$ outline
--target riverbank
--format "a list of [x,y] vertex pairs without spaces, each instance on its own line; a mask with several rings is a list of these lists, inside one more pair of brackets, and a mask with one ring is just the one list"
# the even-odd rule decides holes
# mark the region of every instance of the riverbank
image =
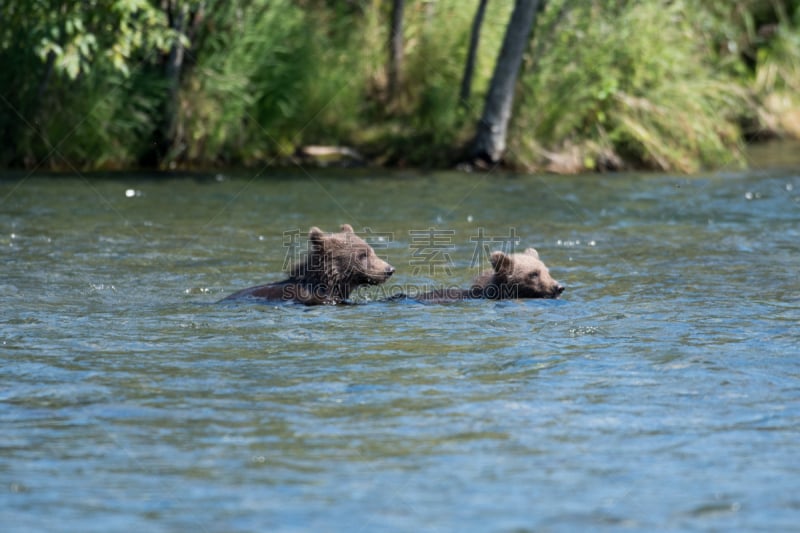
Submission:
[[[480,25],[472,7],[460,1],[408,2],[398,30],[385,3],[351,3],[345,8],[308,0],[254,0],[204,11],[196,2],[124,3],[114,12],[65,3],[56,18],[49,4],[14,3],[0,8],[0,18],[9,21],[0,30],[0,114],[0,167],[59,170],[184,169],[329,164],[446,169],[467,161],[514,2],[489,2]],[[773,137],[800,139],[800,7],[789,0],[738,2],[735,10],[724,0],[613,2],[551,0],[538,17],[516,83],[503,165],[514,170],[563,173],[640,169],[688,173],[745,164],[745,142]],[[476,34],[480,39],[470,77],[466,76],[468,45]],[[387,43],[394,30],[400,36],[397,53],[388,65]]]
[[[115,168],[79,170],[68,165],[35,169],[11,168],[3,170],[5,177],[22,178],[34,171],[40,173],[72,174],[79,173],[88,177],[99,175],[106,177],[131,173],[170,177],[188,176],[193,177],[206,173],[223,176],[229,173],[266,175],[277,172],[283,175],[295,173],[300,177],[315,169],[323,169],[338,176],[342,172],[360,176],[375,171],[392,173],[402,171],[425,172],[439,170],[455,170],[467,173],[481,173],[492,172],[505,173],[576,174],[581,172],[572,168],[567,171],[552,168],[528,169],[504,165],[491,169],[486,167],[463,163],[441,168],[417,167],[401,164],[387,165],[367,158],[359,154],[355,156],[352,149],[341,148],[328,150],[318,150],[321,154],[317,157],[297,153],[288,157],[274,159],[267,165],[263,162],[249,166],[241,165],[227,166],[177,165],[158,171],[145,168]],[[729,165],[717,167],[714,171],[732,171],[792,168],[800,168],[800,141],[795,139],[775,139],[748,143],[743,146],[741,157],[731,161]],[[649,168],[593,169],[582,173],[631,172],[660,172]],[[574,154],[565,154],[564,157],[572,158]]]

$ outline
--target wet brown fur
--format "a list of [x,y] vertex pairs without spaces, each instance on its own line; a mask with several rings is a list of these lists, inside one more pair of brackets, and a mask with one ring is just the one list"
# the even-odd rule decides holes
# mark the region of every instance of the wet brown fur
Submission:
[[372,248],[362,239],[357,236],[349,224],[342,224],[340,233],[326,234],[316,227],[311,228],[308,235],[309,249],[308,254],[290,270],[288,279],[278,282],[247,288],[230,295],[222,300],[255,299],[269,301],[293,301],[307,305],[336,304],[345,301],[358,286],[384,283],[394,273],[394,268],[377,256]]
[[485,271],[476,277],[470,289],[444,289],[432,291],[416,298],[419,300],[429,302],[441,302],[483,298],[488,299],[547,298],[558,298],[565,289],[559,282],[552,278],[546,265],[539,259],[538,252],[532,248],[528,248],[523,253],[507,254],[501,251],[492,252],[490,260],[493,268]]

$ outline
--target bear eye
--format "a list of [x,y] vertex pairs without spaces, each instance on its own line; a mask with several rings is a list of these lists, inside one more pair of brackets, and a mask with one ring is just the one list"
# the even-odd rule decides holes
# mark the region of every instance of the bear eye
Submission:
[[368,253],[365,251],[361,251],[358,256],[359,260],[366,260],[368,256]]
[[540,271],[534,271],[529,274],[529,277],[532,279],[538,278],[540,273],[538,272]]

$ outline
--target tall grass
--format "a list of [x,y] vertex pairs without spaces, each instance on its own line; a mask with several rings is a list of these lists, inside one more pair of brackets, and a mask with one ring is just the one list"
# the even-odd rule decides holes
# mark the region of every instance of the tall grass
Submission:
[[40,120],[41,129],[47,136],[45,143],[33,143],[39,160],[49,155],[52,167],[61,168],[128,168],[136,166],[139,155],[146,147],[148,136],[152,129],[153,117],[157,114],[165,83],[161,78],[146,72],[137,72],[131,76],[124,76],[117,72],[98,70],[79,79],[80,91],[70,92],[59,84],[74,86],[74,82],[62,80],[53,88],[56,92],[63,91],[67,94],[58,113],[44,114]]
[[11,163],[22,161],[25,166],[37,166],[45,168],[122,168],[135,166],[139,155],[146,145],[153,118],[157,112],[164,82],[158,77],[139,72],[127,77],[115,71],[99,68],[74,80],[55,77],[34,104],[22,104],[19,109],[11,110],[10,115],[18,119],[5,132],[14,132],[13,144],[5,145],[4,160]]
[[[169,152],[161,155],[163,166],[259,165],[282,161],[299,147],[311,144],[346,145],[358,149],[376,163],[446,167],[457,161],[474,133],[514,0],[491,0],[485,16],[470,100],[457,101],[476,2],[406,0],[403,60],[399,93],[390,97],[385,85],[390,2],[333,2],[325,0],[246,0],[211,3],[187,46],[178,99],[176,134]],[[702,168],[741,164],[742,136],[800,135],[800,4],[795,0],[550,0],[538,20],[517,89],[506,160],[516,167],[564,172],[641,166],[689,172]],[[0,27],[0,165],[91,168],[136,166],[149,151],[170,91],[163,67],[171,34],[162,2],[143,3],[162,45],[145,46],[146,36],[121,59],[112,53],[125,39],[100,31],[116,14],[99,11],[85,16],[85,30],[98,38],[91,58],[83,58],[78,70],[51,69],[40,47],[53,25],[62,25],[65,11],[74,19],[84,12],[72,3],[50,0],[3,4],[0,13],[10,22]],[[194,10],[198,2],[175,3]],[[130,26],[126,35],[140,35]]]
[[188,161],[200,163],[218,159],[231,163],[248,163],[288,155],[299,145],[311,143],[335,144],[347,141],[358,128],[369,69],[361,29],[367,20],[356,15],[349,19],[324,10],[304,10],[289,0],[253,2],[247,17],[234,4],[214,13],[215,19],[196,54],[196,64],[184,86],[182,97],[182,119],[185,129],[187,148],[184,156]]
[[[236,3],[226,4],[216,11],[190,52],[194,64],[185,81],[181,95],[181,123],[185,133],[186,152],[181,155],[188,161],[198,163],[220,159],[224,162],[246,162],[280,150],[283,134],[283,124],[297,113],[301,93],[307,82],[304,69],[309,37],[304,30],[304,14],[287,1],[279,0],[270,4],[262,2],[252,7],[249,14],[242,13]],[[260,146],[256,145],[256,139],[261,139]]]
[[378,90],[372,94],[375,101],[369,118],[375,122],[361,142],[367,142],[370,152],[389,164],[435,166],[449,166],[455,161],[472,134],[478,118],[513,2],[502,0],[489,3],[483,25],[472,84],[472,96],[468,102],[459,102],[458,88],[461,82],[475,5],[457,0],[442,0],[428,3],[412,3],[406,14],[404,37],[404,67],[401,78],[401,91],[397,101],[388,103],[381,89],[381,73],[376,76]]
[[776,33],[769,46],[760,50],[757,59],[758,65],[754,82],[754,89],[759,98],[758,119],[757,127],[772,133],[800,138],[800,11],[798,11],[793,24],[782,24],[775,29]]
[[728,75],[714,68],[702,35],[693,24],[691,5],[686,2],[584,2],[576,6],[565,2],[553,2],[537,30],[538,54],[529,65],[523,78],[511,139],[512,155],[516,163],[530,167],[544,166],[559,171],[573,171],[628,164],[690,172],[699,168],[741,162],[736,115],[746,103],[747,93]]

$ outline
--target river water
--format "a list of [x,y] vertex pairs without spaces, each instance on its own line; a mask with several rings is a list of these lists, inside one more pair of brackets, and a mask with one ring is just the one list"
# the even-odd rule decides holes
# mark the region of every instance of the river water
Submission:
[[[0,526],[3,531],[224,531],[798,531],[800,512],[800,169],[791,167],[692,176],[622,174],[575,177],[317,171],[156,176],[139,174],[49,176],[3,175],[0,179]],[[349,222],[398,270],[389,285],[355,293],[354,304],[335,307],[215,303],[237,289],[282,278],[281,271],[313,224],[331,232]],[[485,253],[509,245],[535,247],[566,290],[561,299],[420,304],[410,300],[381,301],[386,295],[445,285],[465,286],[487,263]]]

